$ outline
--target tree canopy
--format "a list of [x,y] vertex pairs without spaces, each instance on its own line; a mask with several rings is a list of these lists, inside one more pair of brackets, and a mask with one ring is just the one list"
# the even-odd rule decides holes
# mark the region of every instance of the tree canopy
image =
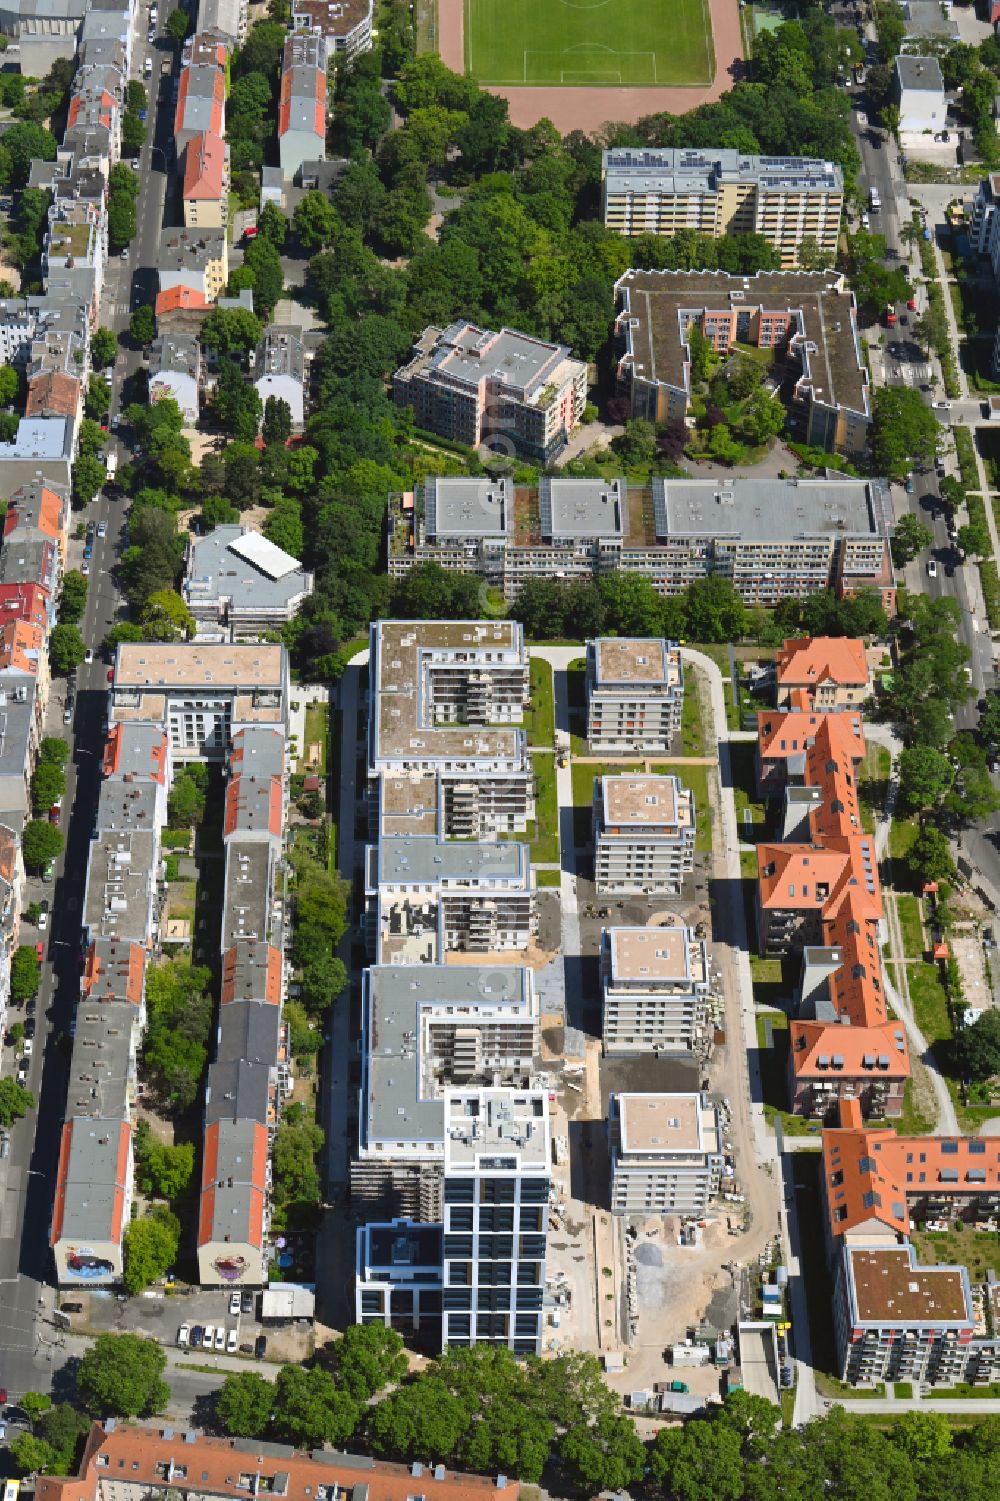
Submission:
[[166,1353],[158,1342],[135,1334],[110,1334],[100,1334],[82,1358],[77,1369],[77,1390],[86,1409],[98,1418],[150,1416],[163,1409],[170,1397],[170,1388],[161,1376],[166,1366]]

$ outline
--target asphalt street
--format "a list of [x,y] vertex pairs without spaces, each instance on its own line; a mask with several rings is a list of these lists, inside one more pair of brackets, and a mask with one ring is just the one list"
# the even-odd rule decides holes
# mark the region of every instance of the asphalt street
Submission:
[[[71,1353],[52,1320],[53,1289],[44,1285],[52,1270],[48,1239],[66,1091],[71,1021],[79,993],[81,912],[93,813],[97,800],[106,711],[108,664],[99,651],[121,603],[113,571],[125,524],[126,500],[121,491],[102,492],[73,522],[106,523],[107,535],[94,541],[86,609],[80,628],[87,645],[95,650],[95,661],[78,669],[75,713],[71,728],[62,723],[66,680],[55,680],[47,709],[46,734],[74,737],[61,818],[67,847],[56,865],[53,886],[29,880],[24,904],[47,897],[53,906],[48,930],[39,934],[25,924],[23,942],[45,941],[41,988],[36,1005],[36,1035],[27,1084],[36,1099],[36,1108],[12,1128],[10,1157],[0,1163],[0,1379],[12,1398],[27,1389],[45,1389]],[[127,262],[109,262],[101,304],[101,323],[126,336],[132,300],[152,301],[169,161],[165,151],[171,135],[171,78],[158,78],[161,60],[174,54],[162,39],[154,50],[146,43],[146,8],[138,16],[132,76],[141,80],[145,56],[152,51],[154,62],[148,122],[150,133],[139,160],[138,234]],[[115,363],[111,413],[120,411],[123,380],[140,361],[140,351],[124,348]],[[176,1397],[181,1404],[216,1384],[216,1379],[185,1372]],[[72,541],[67,566],[81,567],[84,543]],[[107,447],[124,462],[128,454],[112,434]],[[161,28],[173,6],[163,6]]]

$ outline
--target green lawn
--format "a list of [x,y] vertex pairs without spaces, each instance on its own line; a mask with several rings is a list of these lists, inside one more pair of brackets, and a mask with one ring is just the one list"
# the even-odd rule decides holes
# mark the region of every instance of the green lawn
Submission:
[[677,0],[668,8],[657,0],[607,0],[543,7],[530,0],[464,0],[465,69],[482,84],[551,86],[566,85],[595,86],[705,84],[714,78],[715,62],[705,0]]
[[1000,1274],[1000,1237],[996,1232],[978,1231],[971,1228],[953,1229],[943,1232],[913,1230],[910,1237],[917,1251],[921,1265],[944,1265],[965,1264],[968,1268],[973,1283],[985,1281],[989,1269]]
[[706,754],[706,737],[702,714],[702,700],[701,695],[702,677],[695,669],[688,668],[685,679],[681,728],[682,755],[701,756]]
[[[326,703],[311,703],[306,706],[304,736],[304,744],[299,747],[299,770],[308,769],[325,776],[327,769],[329,723],[329,709]],[[313,746],[320,745],[320,761],[318,769],[308,761]]]
[[912,1078],[905,1083],[903,1109],[896,1123],[899,1134],[904,1136],[929,1134],[934,1130],[935,1121],[922,1115],[914,1104],[913,1098],[914,1088]]
[[922,959],[925,951],[919,901],[917,897],[911,894],[899,894],[897,898],[897,906],[902,933],[905,956],[909,959]]
[[897,819],[892,822],[889,833],[888,847],[890,858],[894,860],[904,860],[917,837],[919,829],[915,819]]
[[947,1008],[945,992],[935,963],[909,963],[907,967],[907,980],[915,1018],[920,1029],[931,1046],[944,1042],[950,1042],[953,1034]]
[[700,853],[706,853],[712,850],[711,814],[708,790],[708,776],[710,768],[703,766],[679,765],[667,763],[653,765],[654,774],[677,775],[682,784],[691,790],[694,799],[696,823],[695,850]]
[[561,883],[561,871],[535,867],[535,877],[537,886],[542,887],[559,887]]
[[756,851],[750,850],[740,850],[740,873],[742,878],[756,880],[759,873],[759,863]]
[[530,682],[531,706],[525,715],[525,729],[529,747],[552,748],[554,744],[554,713],[553,678],[551,665],[542,658],[532,657],[530,661]]
[[536,788],[536,831],[531,846],[531,859],[542,864],[559,864],[559,812],[556,787],[555,754],[535,754],[532,759]]
[[862,821],[865,832],[874,833],[875,825],[875,815],[883,809],[887,792],[891,766],[890,752],[886,747],[872,743],[866,747],[859,784],[859,797],[862,809]]
[[[765,1015],[758,1013],[756,1017],[756,1029],[759,1048],[765,1117],[773,1127],[776,1120],[780,1120],[784,1135],[819,1135],[819,1123],[789,1113],[788,1108],[787,1066],[789,1045],[788,1018],[781,1011]],[[772,1032],[772,1044],[769,1049],[766,1045],[767,1025],[769,1021]]]

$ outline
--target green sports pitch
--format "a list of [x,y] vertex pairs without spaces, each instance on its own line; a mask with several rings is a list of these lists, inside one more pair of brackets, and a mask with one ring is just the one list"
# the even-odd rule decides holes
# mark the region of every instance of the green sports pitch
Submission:
[[707,0],[464,0],[464,38],[466,70],[481,83],[505,86],[648,86],[709,84],[714,75],[714,58]]

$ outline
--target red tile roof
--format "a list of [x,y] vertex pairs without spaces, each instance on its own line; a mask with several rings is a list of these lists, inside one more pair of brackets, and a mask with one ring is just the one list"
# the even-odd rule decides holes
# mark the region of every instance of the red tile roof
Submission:
[[81,383],[74,378],[62,372],[52,372],[39,375],[29,382],[26,405],[26,417],[55,416],[75,418],[81,398]]
[[[261,1247],[264,1239],[264,1212],[267,1189],[268,1129],[264,1124],[256,1124],[253,1129],[252,1159],[246,1172],[245,1181],[253,1186],[250,1201],[250,1221],[245,1238],[241,1231],[235,1242]],[[205,1135],[199,1217],[198,1246],[213,1243],[213,1225],[215,1210],[215,1193],[227,1186],[218,1178],[219,1126],[217,1122],[208,1126]]]
[[202,310],[207,313],[211,308],[211,304],[203,293],[183,285],[179,285],[159,292],[155,304],[155,314],[157,319],[174,311],[183,310]]
[[[236,975],[239,952],[235,944],[224,953],[221,998],[223,1004],[238,1000],[260,999],[270,1004],[280,1004],[281,993],[282,960],[280,951],[271,945],[266,945],[266,961],[262,966],[262,982],[257,988],[254,996],[236,995]],[[265,948],[262,944],[256,944],[254,948]]]
[[[209,132],[220,137],[223,133],[225,92],[225,77],[221,67],[215,70],[212,86],[211,115]],[[175,116],[174,131],[175,135],[185,129],[185,114],[191,78],[191,70],[186,67],[181,70]]]
[[47,611],[48,591],[40,584],[36,583],[12,584],[0,584],[0,623],[12,619],[21,619],[45,628],[47,624]]
[[182,1428],[159,1428],[119,1424],[111,1433],[95,1422],[88,1437],[78,1479],[38,1475],[35,1486],[36,1501],[96,1501],[104,1472],[111,1482],[121,1481],[140,1492],[231,1498],[242,1501],[249,1495],[275,1495],[273,1480],[279,1472],[287,1478],[280,1493],[283,1501],[313,1501],[322,1488],[345,1501],[410,1501],[418,1489],[429,1501],[485,1501],[491,1497],[519,1501],[519,1481],[510,1478],[501,1494],[496,1479],[442,1470],[440,1474],[428,1467],[417,1485],[411,1467],[359,1456],[316,1453],[309,1455],[284,1446],[194,1435],[190,1442]]
[[186,149],[183,185],[183,198],[188,199],[218,201],[222,199],[224,187],[225,145],[220,136],[205,131],[191,139]]
[[[57,493],[45,487],[41,488],[37,519],[32,520],[31,525],[56,540],[62,533],[64,502]],[[22,511],[26,508],[24,504],[26,493],[23,488],[14,493],[9,502],[2,535],[6,538],[22,524]],[[19,508],[19,496],[22,500],[22,504]],[[29,505],[32,497],[28,496]]]

